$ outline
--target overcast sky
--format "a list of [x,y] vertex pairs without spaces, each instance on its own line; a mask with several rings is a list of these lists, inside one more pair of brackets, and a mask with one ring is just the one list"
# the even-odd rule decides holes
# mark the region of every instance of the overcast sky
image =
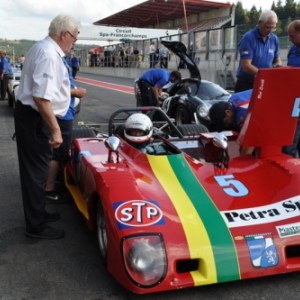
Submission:
[[[70,14],[80,21],[82,25],[92,25],[93,22],[125,9],[145,1],[143,0],[57,0],[1,0],[0,7],[0,38],[5,39],[23,39],[38,40],[42,39],[47,35],[49,24],[54,17],[59,14]],[[246,0],[242,0],[243,8],[250,9],[254,3],[257,8],[270,9],[273,0],[256,0],[252,1]],[[231,0],[230,3],[236,3],[238,0]],[[225,0],[215,1],[218,2],[229,2]],[[90,43],[96,43],[94,41]]]

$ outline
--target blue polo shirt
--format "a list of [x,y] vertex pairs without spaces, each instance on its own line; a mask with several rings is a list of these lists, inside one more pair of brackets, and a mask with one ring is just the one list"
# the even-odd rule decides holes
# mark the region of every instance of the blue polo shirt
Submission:
[[7,74],[6,75],[11,73],[11,67],[9,62],[7,58],[8,57],[2,57],[0,61],[0,74],[2,74],[2,70],[5,69],[5,73],[3,74]]
[[[64,120],[73,120],[75,115],[75,110],[74,106],[75,102],[75,97],[71,96],[70,97],[70,105],[67,112],[65,116],[59,118],[59,119]],[[73,89],[75,88],[75,84],[74,79],[71,72],[67,57],[66,57],[62,59],[64,59],[64,63],[68,70],[69,79],[70,81],[70,85],[71,89]]]
[[[262,37],[259,32],[258,27],[255,28],[255,29],[246,33],[241,40],[238,46],[238,50],[240,55],[240,59],[248,59],[252,60],[252,65],[258,68],[270,68],[275,60],[280,57],[280,53],[279,40],[275,34],[271,33],[267,38],[266,42],[263,41]],[[236,74],[237,77],[249,80],[254,80],[254,76],[244,72],[241,65],[241,60],[240,62]]]
[[289,66],[296,67],[300,67],[300,52],[297,46],[293,45],[290,49],[287,56],[288,62],[287,60],[287,65]]
[[163,69],[157,68],[153,68],[155,69],[150,69],[143,73],[140,78],[141,80],[145,80],[147,81],[153,86],[157,85],[160,89],[161,88],[169,82],[171,77],[170,72],[167,71]]
[[232,95],[228,100],[232,108],[233,112],[235,116],[235,121],[239,128],[241,128],[245,120],[247,112],[253,89],[252,89],[244,91],[240,92],[239,92]]

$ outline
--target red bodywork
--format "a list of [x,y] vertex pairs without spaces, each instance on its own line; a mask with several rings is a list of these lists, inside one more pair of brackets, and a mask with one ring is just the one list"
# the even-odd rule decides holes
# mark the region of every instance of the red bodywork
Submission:
[[[235,133],[228,133],[230,159],[228,163],[215,164],[220,151],[213,144],[213,139],[216,133],[206,133],[199,136],[165,140],[163,141],[178,151],[171,155],[153,156],[145,154],[134,148],[121,139],[121,145],[118,150],[119,162],[116,153],[111,153],[112,160],[108,162],[109,152],[103,138],[87,138],[73,140],[71,161],[67,165],[65,175],[66,183],[72,194],[79,209],[83,214],[90,229],[96,228],[96,210],[98,201],[102,203],[105,215],[107,239],[107,269],[120,284],[136,293],[147,293],[284,273],[300,270],[300,160],[281,153],[281,147],[292,143],[299,112],[300,87],[297,83],[300,68],[261,69],[257,76],[245,124],[239,136]],[[133,237],[133,244],[145,239],[152,240],[153,235],[161,240],[166,261],[160,278],[149,285],[143,285],[138,282],[142,275],[137,272],[133,273],[127,259],[131,241],[129,237]],[[256,147],[258,155],[238,156],[239,145]]]

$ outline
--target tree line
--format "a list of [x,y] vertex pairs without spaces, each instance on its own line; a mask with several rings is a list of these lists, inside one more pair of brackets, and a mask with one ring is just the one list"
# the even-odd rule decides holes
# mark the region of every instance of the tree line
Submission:
[[[274,0],[270,8],[270,9],[276,12],[278,19],[277,28],[275,33],[279,36],[287,36],[287,27],[289,23],[293,20],[300,18],[300,2],[296,2],[293,0],[285,0],[285,4],[283,6],[283,1],[279,0],[276,2],[276,4]],[[235,24],[238,26],[242,26],[244,27],[243,31],[245,32],[251,29],[257,24],[259,17],[262,12],[261,7],[258,11],[254,4],[250,10],[244,9],[241,1],[236,2],[235,15]]]

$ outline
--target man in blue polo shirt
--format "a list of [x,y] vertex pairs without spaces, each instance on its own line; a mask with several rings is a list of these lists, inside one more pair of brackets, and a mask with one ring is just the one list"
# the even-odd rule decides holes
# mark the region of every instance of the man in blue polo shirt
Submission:
[[254,78],[259,68],[268,68],[281,65],[279,41],[277,36],[271,32],[276,31],[276,25],[278,20],[275,12],[271,10],[267,10],[262,13],[259,19],[258,24],[255,29],[246,33],[241,40],[238,46],[238,50],[240,55],[240,62],[236,74],[237,79],[235,88],[235,92],[239,92],[253,88]]
[[[288,26],[288,30],[287,30],[289,38],[289,39],[293,44],[293,45],[289,50],[288,54],[287,55],[287,65],[291,67],[300,67],[300,20],[296,20],[291,22]],[[293,144],[288,146],[284,146],[283,148],[283,152],[294,157],[299,157],[300,145],[299,146],[300,130],[300,118],[298,118],[298,121],[294,137]]]
[[169,72],[163,69],[157,68],[147,70],[147,71],[142,74],[138,81],[138,85],[140,90],[141,96],[141,106],[160,106],[161,102],[158,98],[162,90],[163,86],[172,81],[172,83],[181,79],[181,74],[179,71],[175,71]]
[[1,100],[5,100],[6,96],[7,88],[9,80],[9,75],[11,72],[11,67],[8,60],[6,56],[6,51],[4,50],[0,50],[0,75],[1,93]]

